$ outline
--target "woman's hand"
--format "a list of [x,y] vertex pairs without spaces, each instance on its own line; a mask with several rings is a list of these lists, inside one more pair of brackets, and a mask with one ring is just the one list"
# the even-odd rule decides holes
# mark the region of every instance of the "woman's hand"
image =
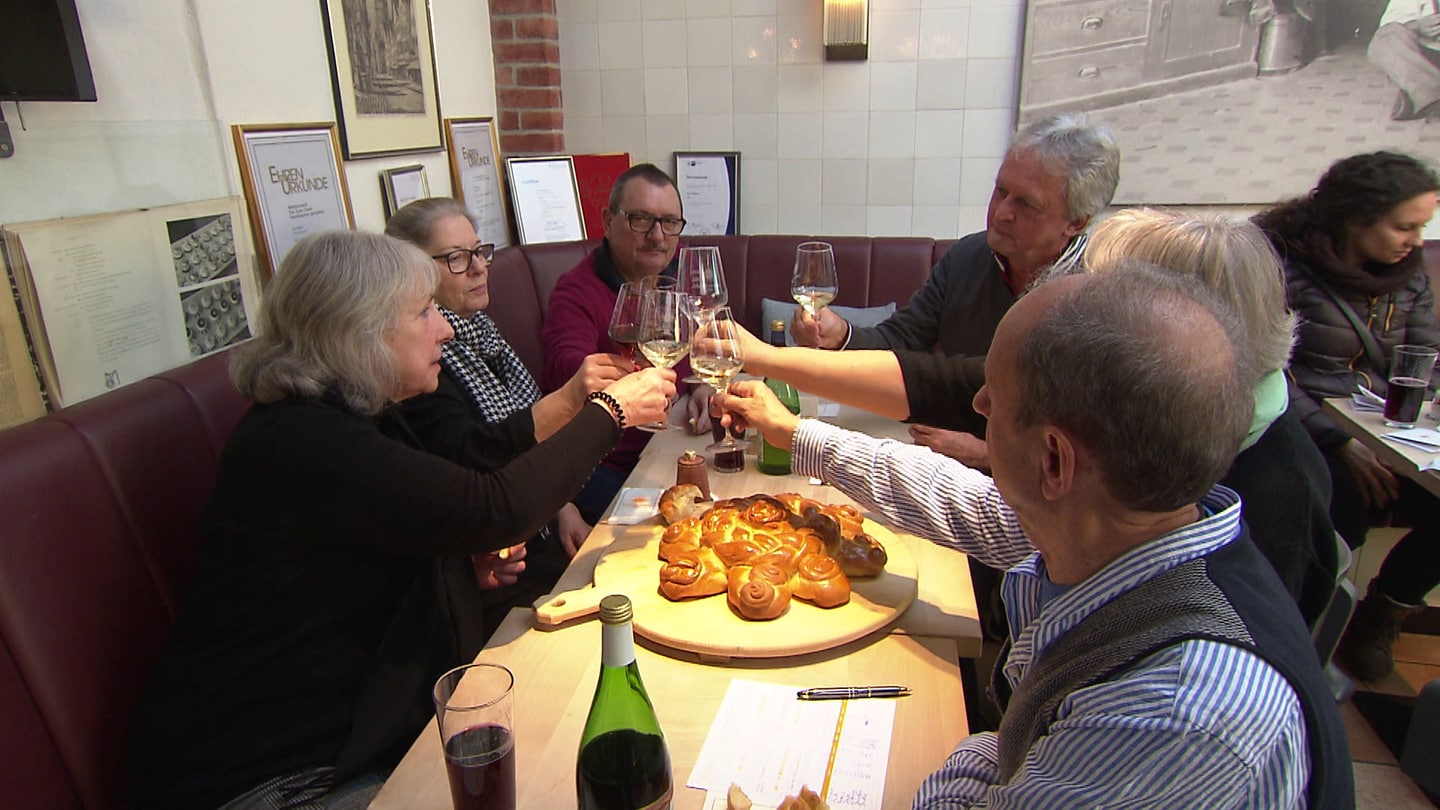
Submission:
[[559,535],[562,545],[568,557],[573,558],[589,534],[592,527],[584,520],[576,506],[572,503],[567,503],[557,514],[557,519]]
[[565,387],[576,412],[584,403],[584,397],[590,393],[602,390],[607,386],[635,370],[637,366],[620,355],[598,353],[586,356],[577,372],[567,382]]
[[1373,509],[1385,508],[1399,497],[1399,481],[1393,472],[1381,462],[1369,448],[1357,440],[1352,438],[1339,447],[1337,452],[1355,480],[1366,506]]
[[493,589],[515,583],[525,568],[524,558],[526,554],[525,544],[521,543],[506,549],[481,555],[472,555],[471,560],[478,586],[482,589]]
[[987,447],[985,441],[972,434],[947,430],[919,424],[909,426],[908,431],[915,444],[928,447],[936,452],[954,459],[969,467],[988,473],[989,469]]
[[673,370],[650,367],[627,375],[612,383],[603,390],[615,398],[623,410],[626,427],[666,420],[668,404],[676,395],[676,375]]
[[803,308],[797,306],[790,329],[796,345],[824,349],[839,349],[845,342],[849,334],[849,323],[827,307],[822,308],[813,319]]
[[721,422],[728,426],[735,425],[740,427],[757,429],[771,445],[783,448],[791,447],[793,434],[798,424],[799,416],[790,412],[763,382],[754,379],[732,383],[728,393],[716,394],[715,403],[725,412]]

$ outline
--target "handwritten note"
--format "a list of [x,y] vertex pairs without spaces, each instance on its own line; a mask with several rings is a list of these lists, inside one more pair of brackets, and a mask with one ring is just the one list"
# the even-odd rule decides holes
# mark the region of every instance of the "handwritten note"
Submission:
[[739,784],[758,809],[775,807],[788,795],[797,795],[803,785],[821,793],[833,810],[879,810],[882,803],[895,710],[893,700],[801,701],[795,698],[799,687],[732,679],[687,784],[710,792],[705,808],[725,808],[725,794],[731,783]]

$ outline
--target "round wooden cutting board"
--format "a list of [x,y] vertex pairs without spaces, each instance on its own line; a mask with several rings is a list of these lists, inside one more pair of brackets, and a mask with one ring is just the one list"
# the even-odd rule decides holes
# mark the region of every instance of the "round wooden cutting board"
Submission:
[[[889,624],[911,604],[917,592],[917,568],[908,546],[885,528],[867,519],[864,530],[885,547],[889,558],[885,570],[876,578],[851,578],[852,594],[849,603],[827,610],[793,598],[787,612],[773,621],[749,621],[733,613],[724,594],[673,603],[658,593],[658,547],[663,528],[654,520],[617,531],[615,539],[595,567],[593,590],[565,592],[537,610],[538,622],[553,623],[587,613],[591,603],[608,594],[624,593],[633,601],[635,631],[658,644],[715,658],[762,658],[788,656],[827,649],[857,639]],[[551,606],[569,606],[563,615],[545,612]]]

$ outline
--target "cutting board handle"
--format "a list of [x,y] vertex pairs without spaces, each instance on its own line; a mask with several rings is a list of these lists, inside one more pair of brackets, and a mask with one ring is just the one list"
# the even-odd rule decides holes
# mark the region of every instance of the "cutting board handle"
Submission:
[[585,588],[567,591],[542,598],[535,603],[535,621],[538,626],[554,626],[598,612],[600,600],[610,592],[592,586]]

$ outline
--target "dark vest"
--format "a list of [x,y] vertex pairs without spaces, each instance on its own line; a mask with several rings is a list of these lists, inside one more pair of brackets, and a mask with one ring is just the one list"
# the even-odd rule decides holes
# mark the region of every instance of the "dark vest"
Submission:
[[1077,690],[1109,680],[1153,654],[1188,640],[1204,639],[1230,644],[1254,653],[1284,676],[1299,698],[1305,722],[1311,771],[1306,804],[1312,810],[1355,807],[1353,774],[1346,736],[1334,699],[1323,676],[1309,635],[1290,597],[1244,529],[1236,541],[1167,572],[1115,598],[1047,647],[1010,696],[1001,670],[1007,654],[1001,654],[993,681],[995,694],[1005,711],[998,735],[998,767],[1002,781],[1011,779],[1036,741],[1045,736],[1063,699]]

